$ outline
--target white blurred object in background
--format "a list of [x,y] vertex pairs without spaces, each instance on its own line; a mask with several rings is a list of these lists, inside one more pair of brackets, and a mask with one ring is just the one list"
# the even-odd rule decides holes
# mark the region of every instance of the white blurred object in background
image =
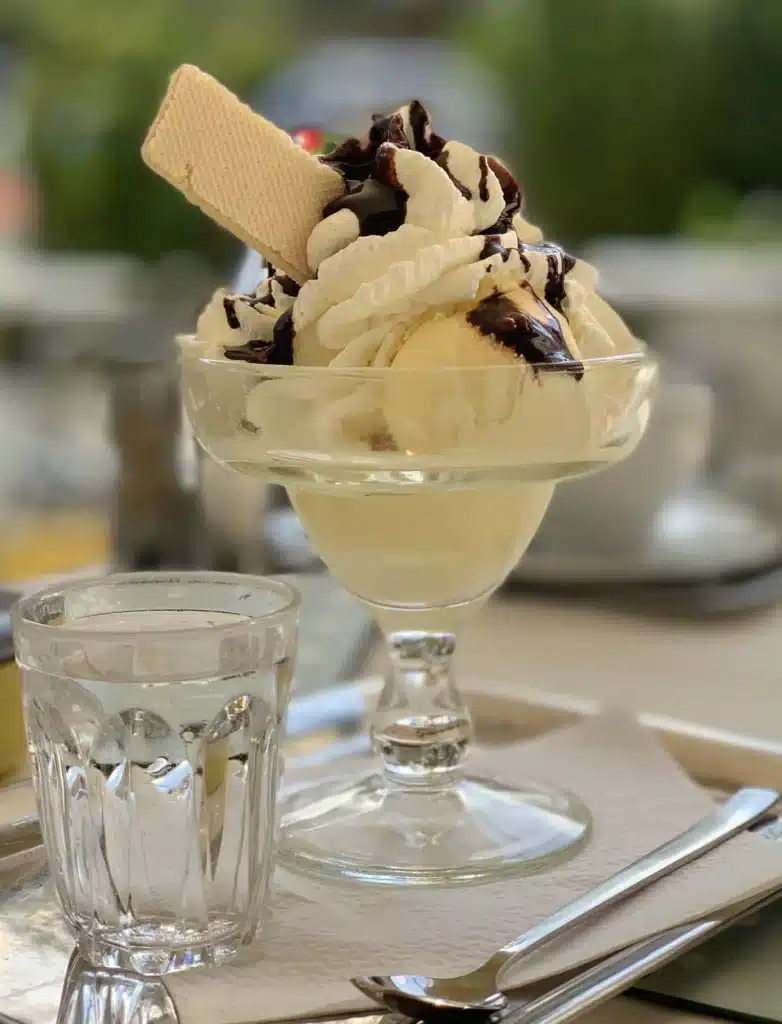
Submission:
[[652,540],[659,509],[665,503],[702,482],[712,436],[713,414],[713,397],[710,389],[670,365],[662,365],[647,431],[632,458],[602,474],[559,485],[542,529],[545,533],[543,544],[560,548],[563,554],[575,550],[589,551],[603,557],[618,555],[624,558],[641,553]]
[[349,38],[322,40],[267,82],[257,104],[259,111],[289,132],[305,124],[343,135],[364,135],[373,112],[388,112],[417,97],[429,108],[437,134],[461,140],[482,152],[499,152],[508,144],[509,110],[500,85],[488,68],[448,42],[438,39],[397,39]]
[[645,338],[652,346],[714,388],[716,403],[711,471],[717,483],[721,477],[742,478],[741,463],[748,459],[756,466],[751,476],[757,480],[760,462],[766,459],[770,476],[776,475],[782,445],[782,248],[771,245],[744,246],[706,245],[673,239],[649,241],[608,240],[593,248],[590,258],[600,267],[602,291],[608,300],[643,318]]
[[710,579],[725,573],[769,567],[782,556],[782,293],[782,249],[771,246],[750,247],[705,245],[675,239],[643,240],[608,239],[594,245],[587,256],[600,270],[601,290],[661,357],[663,370],[649,429],[633,458],[597,478],[574,481],[557,489],[551,508],[519,572],[519,578],[545,582],[575,580],[653,581]]

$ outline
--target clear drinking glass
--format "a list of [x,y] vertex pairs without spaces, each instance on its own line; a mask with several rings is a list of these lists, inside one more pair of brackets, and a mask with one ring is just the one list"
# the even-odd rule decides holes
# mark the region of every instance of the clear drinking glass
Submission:
[[276,800],[279,778],[279,747],[296,646],[298,594],[286,584],[268,579],[207,572],[125,574],[55,587],[19,602],[14,611],[15,653],[21,669],[28,740],[44,838],[59,902],[83,956],[92,964],[154,974],[222,961],[251,939],[261,919],[270,878],[277,830]]
[[[452,663],[457,627],[489,597],[522,556],[545,514],[556,482],[610,465],[630,453],[645,430],[655,369],[646,352],[578,363],[398,369],[269,366],[206,358],[195,344],[183,346],[184,400],[198,440],[215,459],[230,467],[284,484],[309,536],[333,575],[370,607],[389,641],[390,669],[371,728],[375,760],[362,777],[351,776],[301,790],[284,803],[280,858],[295,869],[380,883],[425,884],[475,880],[538,869],[573,852],[589,833],[590,813],[574,796],[531,783],[516,787],[466,774],[465,758],[472,736],[470,716],[453,680]],[[524,679],[523,621],[519,623],[519,678]]]

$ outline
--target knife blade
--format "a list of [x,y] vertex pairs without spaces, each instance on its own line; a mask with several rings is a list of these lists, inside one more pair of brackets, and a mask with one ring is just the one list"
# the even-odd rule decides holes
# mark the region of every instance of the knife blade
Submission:
[[771,892],[722,911],[706,919],[679,926],[625,948],[581,972],[539,997],[514,1010],[503,1019],[503,1024],[564,1024],[627,990],[637,981],[736,922],[753,913],[782,896],[782,885]]

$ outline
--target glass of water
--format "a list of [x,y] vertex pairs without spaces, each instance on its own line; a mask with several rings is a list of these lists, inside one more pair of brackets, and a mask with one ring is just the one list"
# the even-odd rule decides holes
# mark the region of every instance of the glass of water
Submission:
[[155,974],[224,961],[254,936],[263,915],[271,874],[277,828],[276,800],[279,778],[279,748],[295,655],[299,598],[294,589],[281,582],[229,573],[131,573],[53,587],[18,603],[13,614],[16,655],[22,674],[26,723],[42,829],[59,902],[84,958],[93,964]]

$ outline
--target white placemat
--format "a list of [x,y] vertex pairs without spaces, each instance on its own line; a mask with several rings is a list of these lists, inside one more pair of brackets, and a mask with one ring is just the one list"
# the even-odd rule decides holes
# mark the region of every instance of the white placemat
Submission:
[[[624,718],[605,716],[530,742],[476,754],[473,767],[482,773],[512,782],[528,779],[566,787],[576,792],[594,811],[594,833],[591,842],[572,860],[544,873],[479,886],[445,889],[402,889],[316,882],[278,873],[271,918],[260,939],[232,964],[220,969],[184,972],[167,980],[183,1024],[234,1024],[363,1009],[371,1004],[348,983],[350,974],[402,973],[456,974],[475,967],[509,939],[616,870],[680,832],[710,811],[710,801],[648,734]],[[773,888],[782,877],[782,848],[750,834],[735,839],[604,917],[598,924],[525,962],[513,975],[512,983],[521,984],[563,971],[684,920],[697,918],[746,894]]]

